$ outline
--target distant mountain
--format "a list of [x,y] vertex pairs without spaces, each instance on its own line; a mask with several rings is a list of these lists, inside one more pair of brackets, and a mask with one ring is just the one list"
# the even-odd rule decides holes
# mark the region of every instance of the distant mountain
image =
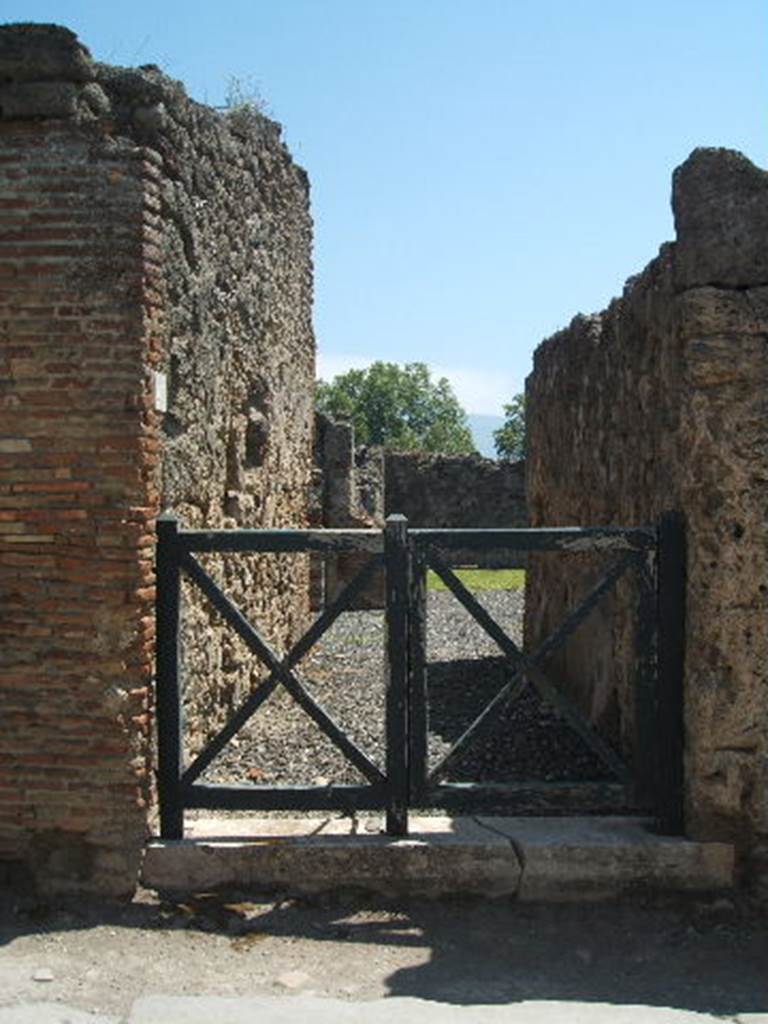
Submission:
[[467,414],[467,420],[477,448],[481,455],[490,458],[496,458],[496,454],[493,439],[493,432],[501,427],[505,419],[501,416],[481,414]]

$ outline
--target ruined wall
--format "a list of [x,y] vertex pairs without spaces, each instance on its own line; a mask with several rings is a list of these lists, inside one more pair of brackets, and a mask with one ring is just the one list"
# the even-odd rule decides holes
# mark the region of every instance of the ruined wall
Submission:
[[[156,69],[126,70],[96,64],[70,31],[52,26],[5,26],[0,29],[0,353],[3,368],[0,437],[0,579],[4,606],[0,690],[0,860],[22,860],[46,888],[131,892],[146,831],[150,775],[154,517],[163,506],[179,513],[186,525],[305,525],[308,499],[313,367],[310,237],[306,179],[279,141],[279,128],[249,109],[224,116],[193,103]],[[306,562],[269,572],[253,558],[244,572],[212,566],[234,594],[263,587],[280,591],[265,631],[278,641],[297,629],[306,611]],[[211,688],[225,703],[250,674],[218,634],[209,644],[199,635],[186,666],[210,673]],[[201,729],[210,691],[202,684],[187,701],[192,724]],[[210,621],[199,603],[191,603],[191,636]],[[168,413],[158,411],[164,379],[168,382]]]
[[476,455],[452,455],[436,453],[391,451],[374,446],[355,446],[351,424],[335,422],[324,415],[318,415],[315,429],[316,501],[316,520],[329,527],[382,525],[386,515],[397,513],[405,515],[413,527],[522,527],[527,525],[524,462],[495,461]]
[[[687,650],[685,675],[687,832],[693,837],[738,839],[751,855],[753,869],[768,861],[768,633],[765,628],[768,593],[768,405],[765,400],[768,375],[768,176],[739,154],[723,150],[697,150],[674,174],[673,202],[677,236],[602,315],[580,318],[538,348],[527,387],[528,443],[527,492],[532,526],[652,523],[665,508],[680,508],[686,516],[688,535]],[[616,618],[607,612],[582,629],[581,640],[556,667],[595,720],[620,714],[619,733],[629,742],[631,706],[626,668],[632,615],[626,590]],[[597,567],[536,559],[530,568],[526,602],[527,642],[533,647],[593,575]]]
[[[386,516],[395,513],[405,515],[411,527],[478,528],[527,526],[524,462],[493,461],[476,455],[464,456],[417,452],[394,452],[374,446],[355,446],[353,427],[347,423],[338,423],[319,413],[315,424],[315,449],[314,524],[332,528],[382,528]],[[318,608],[333,599],[361,567],[365,559],[353,554],[313,559],[313,607]],[[504,550],[496,552],[449,552],[454,564],[518,567],[525,565],[525,555]],[[384,573],[378,575],[354,605],[360,608],[381,608],[384,603]]]
[[[324,414],[318,413],[315,418],[313,524],[317,527],[359,529],[382,528],[384,520],[384,450],[375,446],[354,446],[354,430],[350,424],[334,421]],[[351,552],[333,556],[312,555],[312,607],[317,610],[332,602],[368,561],[368,557]],[[382,608],[384,603],[384,573],[377,572],[366,589],[360,593],[351,607],[358,609]]]
[[[496,461],[476,455],[462,456],[441,454],[389,452],[385,462],[386,514],[400,512],[407,516],[411,527],[466,528],[513,528],[527,526],[524,462]],[[485,552],[453,550],[445,553],[454,563],[495,567],[520,568],[526,565],[526,556],[522,553],[499,549]]]
[[333,420],[324,414],[318,413],[315,418],[315,443],[314,454],[316,477],[315,516],[317,523],[332,527],[362,528],[382,525],[384,518],[384,450],[376,446],[354,446],[354,430],[350,424]]
[[[157,215],[164,273],[166,346],[160,368],[167,373],[168,405],[163,421],[162,504],[189,527],[307,526],[311,463],[314,392],[314,347],[311,320],[311,225],[306,174],[291,159],[280,139],[280,127],[247,106],[222,114],[189,100],[182,87],[154,69],[102,69],[101,78],[119,128],[161,155],[163,173]],[[196,750],[264,672],[231,630],[223,629],[193,588],[185,587],[185,724],[190,750]],[[280,651],[305,629],[308,610],[308,560],[305,555],[202,557],[202,561]]]
[[496,461],[476,455],[464,456],[424,453],[388,452],[385,461],[386,513],[403,512],[413,527],[500,528],[521,527],[527,524],[524,462]]

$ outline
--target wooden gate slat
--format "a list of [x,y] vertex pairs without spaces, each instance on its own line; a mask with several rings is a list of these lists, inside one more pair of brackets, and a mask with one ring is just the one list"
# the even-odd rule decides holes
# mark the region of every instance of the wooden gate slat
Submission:
[[[247,722],[280,684],[279,676],[273,671],[244,702],[217,734],[198,755],[182,775],[182,783],[190,784],[202,774],[226,745]],[[355,598],[367,586],[375,571],[381,567],[383,560],[381,555],[373,557],[341,591],[334,602],[319,615],[306,632],[283,659],[283,665],[290,670],[301,660]]]
[[[556,707],[570,726],[605,765],[622,781],[628,780],[627,768],[621,759],[594,731],[571,701],[551,683],[538,664],[542,659],[553,652],[587,616],[592,609],[634,562],[635,555],[626,556],[597,584],[578,608],[544,642],[532,657],[526,656],[434,551],[428,553],[428,562],[467,610],[500,647],[516,668],[518,673],[528,678],[542,697]],[[464,748],[472,738],[471,730],[486,717],[482,713],[476,721],[430,773],[431,779],[445,771],[448,762],[454,759],[459,742]]]
[[185,554],[180,558],[183,568],[219,612],[263,663],[282,683],[297,703],[313,720],[328,738],[369,781],[374,783],[384,781],[384,775],[374,763],[360,750],[322,706],[312,698],[295,673],[282,664],[267,642],[263,640],[241,612],[221,591],[191,554]]
[[[163,837],[178,838],[182,836],[184,807],[243,809],[385,809],[390,833],[406,833],[408,808],[415,805],[479,811],[511,798],[519,813],[543,813],[602,807],[620,809],[630,776],[620,758],[594,731],[570,701],[549,680],[539,663],[558,649],[632,565],[636,568],[639,585],[636,672],[640,789],[647,796],[659,794],[658,814],[661,830],[672,833],[682,830],[683,669],[685,633],[685,537],[682,516],[667,513],[657,527],[610,527],[533,530],[410,530],[404,517],[391,518],[386,531],[309,530],[180,531],[172,516],[158,519],[157,580],[157,692],[160,812]],[[530,657],[521,650],[456,576],[431,545],[453,549],[501,547],[534,551],[615,553],[620,559]],[[388,676],[387,705],[387,769],[385,774],[354,743],[304,685],[294,668],[384,564],[387,572]],[[373,558],[316,620],[282,660],[197,561],[191,551],[369,551]],[[428,775],[427,770],[428,706],[426,688],[426,565],[431,565],[454,595],[498,645],[515,673]],[[615,774],[619,782],[571,783],[435,783],[441,774],[519,692],[528,681]],[[255,689],[188,768],[182,773],[179,641],[180,573],[182,569],[270,672],[266,680]],[[202,784],[196,781],[221,750],[280,684],[369,783],[365,785],[277,786]]]

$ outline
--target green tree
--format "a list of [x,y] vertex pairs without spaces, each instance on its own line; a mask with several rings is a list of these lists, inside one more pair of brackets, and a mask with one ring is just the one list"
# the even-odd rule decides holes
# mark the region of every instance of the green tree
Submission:
[[525,395],[521,393],[513,397],[512,401],[504,406],[505,422],[498,430],[494,431],[494,443],[498,457],[502,459],[515,460],[524,459],[526,452]]
[[382,445],[393,450],[418,450],[456,454],[473,453],[475,448],[465,413],[455,396],[447,379],[431,380],[428,368],[424,363],[396,364],[378,361],[366,369],[349,371],[335,377],[331,383],[317,382],[317,409],[336,419],[348,420],[353,424],[357,443]]

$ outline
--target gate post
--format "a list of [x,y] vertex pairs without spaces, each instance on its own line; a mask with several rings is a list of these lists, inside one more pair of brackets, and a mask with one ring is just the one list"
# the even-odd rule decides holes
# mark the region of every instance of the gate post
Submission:
[[384,534],[384,548],[386,583],[387,665],[386,714],[387,754],[386,759],[388,791],[386,814],[386,830],[389,835],[402,836],[408,833],[409,780],[408,775],[408,710],[407,699],[408,677],[408,626],[409,558],[407,518],[401,515],[394,514],[387,517]]
[[661,834],[679,835],[684,833],[683,793],[684,777],[684,706],[686,555],[685,523],[682,513],[669,511],[663,514],[658,526],[658,575],[657,579],[658,639],[657,741],[658,745],[658,824]]
[[161,837],[165,839],[183,839],[183,804],[180,798],[179,790],[182,762],[180,677],[179,666],[180,572],[178,557],[178,522],[172,515],[161,515],[157,521],[156,588],[156,705],[158,748],[158,790],[160,810]]
[[638,556],[636,572],[637,592],[635,634],[635,680],[633,769],[634,783],[633,797],[644,807],[655,809],[658,803],[659,767],[662,754],[659,749],[658,729],[659,711],[658,707],[659,677],[658,642],[659,637],[658,564],[659,531],[657,527],[655,548]]
[[427,613],[426,562],[422,548],[410,541],[410,569],[408,613],[409,650],[408,657],[408,747],[409,801],[424,807],[428,801],[426,796],[428,753],[428,696],[426,650]]

